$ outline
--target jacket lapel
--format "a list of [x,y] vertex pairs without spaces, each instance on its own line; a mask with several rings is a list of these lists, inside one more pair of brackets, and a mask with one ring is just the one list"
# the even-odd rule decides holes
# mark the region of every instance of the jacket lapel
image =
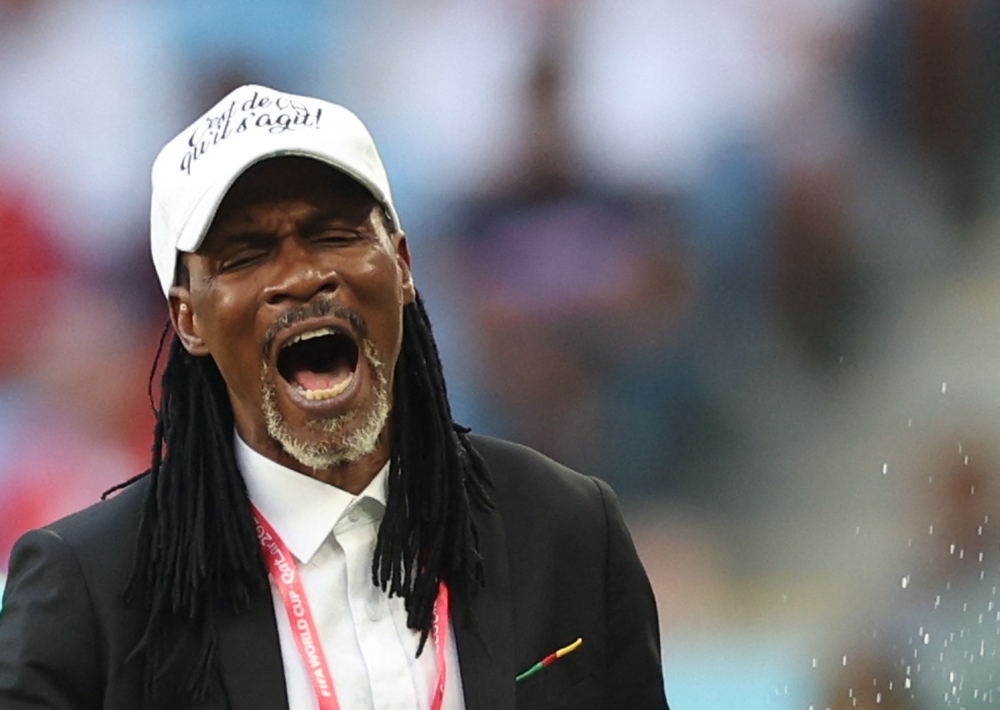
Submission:
[[218,663],[223,686],[229,702],[230,710],[255,710],[262,708],[277,710],[288,710],[287,694],[276,623],[270,594],[260,594],[249,609],[237,615],[220,615],[217,620],[218,648]]
[[[485,586],[474,593],[470,600],[457,596],[453,601],[452,625],[455,636],[463,687],[466,710],[515,710],[515,683],[513,623],[506,539],[501,518],[495,511],[475,511],[480,549],[484,562]],[[264,594],[254,601],[250,609],[237,615],[217,615],[218,661],[221,679],[231,710],[289,710],[276,623],[270,595]]]
[[485,587],[476,591],[470,599],[455,599],[452,621],[457,646],[466,710],[514,710],[515,704],[513,623],[506,541],[502,522],[496,510],[487,512],[477,512],[475,518],[478,530],[480,550],[484,561]]

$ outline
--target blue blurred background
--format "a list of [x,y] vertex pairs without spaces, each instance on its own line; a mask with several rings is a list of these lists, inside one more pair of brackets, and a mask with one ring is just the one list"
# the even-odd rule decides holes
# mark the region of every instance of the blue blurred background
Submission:
[[1000,3],[984,0],[0,0],[0,573],[17,535],[96,500],[102,490],[147,467],[152,421],[146,394],[149,367],[166,314],[148,256],[149,169],[158,148],[232,87],[252,81],[349,105],[368,124],[382,150],[414,257],[415,278],[435,322],[457,418],[482,432],[513,438],[615,485],[655,588],[660,609],[668,696],[675,710],[1000,707],[998,422],[1000,338]]

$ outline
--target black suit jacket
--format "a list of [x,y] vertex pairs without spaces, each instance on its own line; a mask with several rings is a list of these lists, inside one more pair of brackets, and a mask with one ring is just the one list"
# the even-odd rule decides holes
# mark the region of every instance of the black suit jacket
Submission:
[[[486,585],[471,600],[454,599],[452,618],[467,709],[666,710],[660,661],[657,615],[652,592],[611,491],[603,482],[576,473],[522,446],[483,437],[472,437],[495,481],[495,510],[476,514]],[[140,664],[125,662],[143,627],[142,614],[124,607],[120,595],[131,559],[146,484],[144,479],[113,498],[22,537],[13,550],[0,621],[0,709],[9,710],[45,708],[131,710],[142,707]],[[218,662],[205,707],[236,710],[288,709],[275,620],[270,596],[262,595],[246,613],[217,616]],[[584,645],[545,670],[517,684],[514,676],[581,636]]]

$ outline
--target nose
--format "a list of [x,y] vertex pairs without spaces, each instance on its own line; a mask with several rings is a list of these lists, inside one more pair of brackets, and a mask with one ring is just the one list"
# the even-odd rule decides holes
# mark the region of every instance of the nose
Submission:
[[340,276],[329,260],[324,260],[321,255],[310,249],[308,244],[297,235],[289,235],[280,239],[273,257],[274,270],[263,292],[263,298],[269,305],[280,305],[290,302],[306,303],[319,293],[336,291],[340,284]]

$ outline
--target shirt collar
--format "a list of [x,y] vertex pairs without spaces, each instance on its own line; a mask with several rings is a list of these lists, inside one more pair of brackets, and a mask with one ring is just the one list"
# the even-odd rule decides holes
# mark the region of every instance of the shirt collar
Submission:
[[379,520],[386,506],[388,462],[358,496],[281,465],[255,451],[234,432],[236,460],[245,482],[250,500],[264,516],[299,562],[304,564],[309,562],[342,518],[355,508],[368,510],[368,520]]

